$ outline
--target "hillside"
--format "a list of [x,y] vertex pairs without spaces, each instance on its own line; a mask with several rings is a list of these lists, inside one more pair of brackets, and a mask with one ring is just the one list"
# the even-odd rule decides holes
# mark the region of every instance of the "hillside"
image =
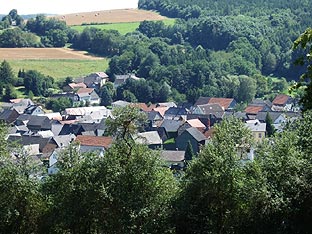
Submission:
[[70,26],[75,25],[102,23],[110,23],[133,22],[140,22],[146,20],[163,20],[167,17],[162,16],[157,13],[150,11],[135,9],[119,9],[117,10],[110,10],[91,12],[87,12],[68,14],[64,15],[52,16],[58,19],[66,22],[66,24]]

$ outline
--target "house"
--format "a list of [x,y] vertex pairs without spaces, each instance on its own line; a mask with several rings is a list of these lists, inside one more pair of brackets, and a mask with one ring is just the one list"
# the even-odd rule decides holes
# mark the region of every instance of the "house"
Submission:
[[171,108],[172,107],[177,108],[177,107],[176,103],[172,102],[164,102],[162,103],[158,103],[157,102],[156,107],[167,107]]
[[184,123],[178,120],[175,120],[165,119],[162,123],[160,127],[165,129],[166,132],[168,136],[168,138],[176,138],[178,135],[178,131],[179,127]]
[[159,127],[162,122],[163,118],[163,117],[159,112],[155,111],[148,112],[148,116],[149,126],[151,128],[155,128]]
[[163,119],[165,115],[165,112],[170,108],[168,107],[157,107],[152,109],[154,110],[152,111],[155,111],[159,113],[162,117]]
[[192,114],[209,115],[214,115],[218,118],[223,118],[225,112],[223,108],[220,104],[216,103],[217,104],[209,104],[199,105],[195,106],[192,110]]
[[11,124],[16,121],[16,120],[19,116],[20,114],[14,109],[8,110],[10,109],[4,109],[0,114],[0,121],[5,122],[3,123]]
[[80,135],[74,140],[79,143],[79,149],[81,153],[90,152],[97,152],[97,153],[99,156],[103,156],[105,152],[111,145],[113,141],[114,140],[110,137],[98,136],[86,136]]
[[45,116],[49,118],[51,120],[61,121],[62,120],[62,116],[61,116],[60,112],[53,112],[51,113],[40,114],[37,116]]
[[273,105],[272,108],[273,111],[291,111],[294,106],[294,102],[293,98],[287,95],[283,94],[280,94],[276,96],[272,102]]
[[204,133],[207,128],[199,119],[191,119],[186,121],[179,127],[178,131],[178,135],[180,135],[187,129],[192,127],[197,128],[200,132]]
[[[64,112],[64,117],[65,115],[66,119],[76,119],[81,118],[85,116],[91,115],[92,113],[100,111],[103,115],[107,115],[111,115],[111,112],[106,110],[108,109],[104,106],[93,106],[91,107],[82,107],[70,108],[66,108]],[[105,116],[107,117],[109,116]],[[104,119],[104,116],[103,117]]]
[[183,169],[185,166],[185,151],[173,150],[163,150],[161,151],[160,152],[160,158],[164,160],[167,164],[169,168],[174,168]]
[[258,112],[265,111],[271,111],[272,105],[272,104],[269,100],[255,99],[245,108],[244,112],[248,115],[252,115],[249,117],[252,118],[254,117],[250,117],[253,116],[257,115]]
[[51,154],[57,147],[57,146],[54,141],[51,141],[52,138],[43,138],[39,136],[25,135],[20,136],[16,135],[10,135],[8,138],[8,142],[15,143],[16,143],[23,146],[39,144],[39,150],[40,154]]
[[37,105],[32,105],[28,106],[24,111],[24,114],[31,115],[40,115],[45,114],[45,113],[42,107]]
[[44,116],[39,116],[33,115],[35,116],[30,116],[30,117],[27,123],[27,128],[33,132],[35,132],[47,130],[51,130],[51,121],[48,117]]
[[81,82],[79,83],[70,83],[64,86],[63,89],[64,92],[74,92],[81,88],[87,88],[87,85],[85,83]]
[[76,94],[78,95],[78,101],[85,104],[88,103],[91,105],[99,105],[101,101],[101,100],[97,93],[96,93],[94,88],[79,88]]
[[199,153],[200,149],[201,146],[205,145],[205,142],[207,139],[204,134],[200,132],[197,128],[192,127],[187,129],[184,132],[176,138],[176,146],[179,150],[183,150],[185,151],[189,142],[192,146],[194,154],[195,153]]
[[136,143],[141,144],[147,145],[149,148],[154,149],[158,149],[162,147],[162,140],[159,135],[157,131],[150,131],[146,132],[139,133],[135,136],[133,137]]
[[290,121],[299,117],[300,117],[300,113],[296,112],[279,112],[273,111],[269,112],[259,112],[256,117],[261,123],[265,123],[267,115],[268,113],[272,121],[272,123],[275,129],[279,131],[282,131],[283,128],[286,123]]
[[109,82],[109,78],[107,74],[103,72],[94,72],[96,73],[92,73],[85,77],[84,78],[84,85],[85,83],[88,88],[95,88],[93,89],[99,90],[108,80]]
[[182,119],[186,119],[186,117],[189,111],[185,108],[173,107],[169,107],[169,109],[165,111],[164,116],[165,119],[174,119],[178,120]]
[[139,78],[137,77],[133,74],[127,74],[125,75],[115,75],[115,79],[113,84],[115,89],[120,86],[124,84],[128,79],[139,80],[143,78]]
[[250,129],[253,135],[255,141],[258,142],[262,142],[264,140],[266,133],[266,123],[260,123],[260,121],[256,119],[257,120],[250,120],[245,123],[245,126]]
[[219,104],[223,109],[224,110],[233,110],[237,103],[235,99],[231,98],[224,98],[206,97],[199,97],[194,105],[194,107],[199,106],[197,105],[215,104]]
[[31,99],[12,99],[11,98],[10,103],[5,103],[1,106],[5,109],[15,109],[19,114],[23,114],[25,110],[28,106],[34,105],[34,104]]
[[112,108],[120,108],[125,107],[131,104],[132,103],[130,103],[126,101],[120,100],[118,100],[116,101],[111,104],[112,106]]

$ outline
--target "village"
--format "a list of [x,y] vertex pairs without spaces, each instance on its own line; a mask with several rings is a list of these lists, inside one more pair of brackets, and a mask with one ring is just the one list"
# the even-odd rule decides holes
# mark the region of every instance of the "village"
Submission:
[[[47,166],[47,174],[55,174],[58,170],[57,164],[58,154],[64,149],[74,142],[78,144],[80,153],[97,151],[99,156],[103,156],[114,140],[112,136],[107,135],[105,122],[107,118],[114,118],[112,111],[117,108],[132,106],[137,108],[146,115],[148,122],[143,131],[132,137],[136,143],[147,145],[151,149],[160,150],[160,156],[166,163],[168,167],[177,170],[184,170],[188,161],[192,160],[192,156],[185,154],[189,146],[196,156],[205,144],[209,144],[209,140],[213,137],[215,124],[230,116],[241,119],[252,132],[255,143],[263,141],[267,135],[267,120],[269,115],[275,130],[279,132],[283,131],[283,127],[288,121],[292,121],[300,116],[299,108],[296,100],[289,96],[284,94],[277,95],[272,102],[268,100],[255,99],[242,111],[234,111],[237,104],[234,98],[200,97],[195,103],[178,105],[174,102],[158,103],[148,105],[144,103],[131,103],[121,100],[113,102],[110,107],[100,105],[101,101],[97,91],[110,80],[105,72],[97,72],[86,76],[64,86],[63,93],[55,94],[51,98],[69,97],[73,102],[73,107],[67,108],[61,112],[46,112],[43,107],[35,103],[30,99],[13,99],[3,104],[0,119],[9,126],[7,138],[8,142],[17,143],[22,147],[22,151],[34,159],[39,164]],[[117,75],[113,84],[115,89],[125,83],[127,79],[141,79],[128,73],[127,75]],[[252,146],[241,155],[241,160],[253,160],[255,155]],[[89,105],[80,107],[82,103]]]

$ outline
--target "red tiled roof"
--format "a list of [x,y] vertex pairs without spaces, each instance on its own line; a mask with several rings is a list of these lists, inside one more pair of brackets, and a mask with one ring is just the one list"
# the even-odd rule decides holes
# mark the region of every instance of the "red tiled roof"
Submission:
[[170,108],[168,107],[157,107],[152,109],[155,110],[153,111],[159,112],[162,117],[166,114],[164,113]]
[[95,136],[79,135],[78,135],[75,141],[79,142],[81,145],[88,146],[96,146],[103,147],[107,149],[112,143],[113,141],[112,137]]
[[156,106],[155,104],[150,104],[152,105],[148,106],[144,103],[133,103],[130,105],[138,108],[145,112],[149,112],[153,110],[153,108],[157,107]]
[[189,126],[201,129],[203,129],[207,127],[198,119],[191,119],[186,121],[191,125]]
[[73,89],[80,88],[87,88],[87,87],[84,83],[80,82],[82,83],[71,83],[67,85],[69,86]]
[[215,98],[213,97],[209,99],[208,104],[218,104],[225,109],[225,110],[229,108],[230,104],[232,103],[234,99],[232,98]]
[[94,90],[94,88],[80,88],[77,92],[77,94],[88,93],[89,94],[93,92]]
[[247,106],[245,110],[246,113],[249,114],[256,114],[261,111],[262,111],[264,107],[262,106]]
[[272,105],[285,105],[290,97],[288,95],[282,94],[280,94],[276,96],[272,103],[274,104]]

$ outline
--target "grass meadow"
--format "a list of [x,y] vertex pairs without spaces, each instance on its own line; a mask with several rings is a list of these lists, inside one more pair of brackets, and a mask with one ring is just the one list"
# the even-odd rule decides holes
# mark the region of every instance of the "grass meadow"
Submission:
[[[81,32],[87,27],[93,27],[104,30],[116,30],[122,35],[124,35],[130,32],[132,32],[136,30],[139,27],[140,23],[141,22],[129,22],[125,23],[115,23],[97,24],[84,25],[74,26],[70,27],[72,28],[80,32]],[[171,19],[167,18],[169,19],[162,20],[165,24],[166,25],[172,25],[175,23],[175,19]]]
[[34,60],[7,60],[15,73],[17,73],[20,69],[29,70],[36,70],[44,74],[44,75],[48,75],[52,77],[57,81],[58,80],[64,79],[67,77],[71,77],[75,78],[90,74],[91,73],[100,71],[104,71],[108,68],[108,64],[109,60],[108,59],[94,60],[88,60],[66,59],[52,59],[38,60],[32,59]]

